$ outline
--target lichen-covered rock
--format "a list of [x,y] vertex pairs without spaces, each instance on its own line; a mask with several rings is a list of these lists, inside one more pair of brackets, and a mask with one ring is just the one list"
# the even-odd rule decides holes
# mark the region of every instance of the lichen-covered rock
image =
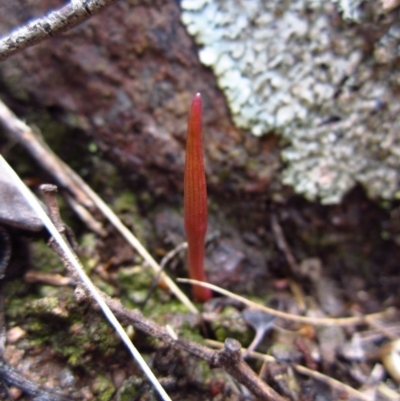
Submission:
[[[182,21],[201,47],[199,56],[202,63],[212,68],[228,101],[234,122],[237,126],[248,129],[257,136],[273,131],[281,135],[289,145],[282,153],[287,166],[283,174],[284,183],[293,185],[296,191],[313,200],[319,197],[323,203],[338,203],[344,194],[358,182],[364,186],[371,197],[389,199],[399,196],[400,136],[398,127],[400,123],[400,103],[396,95],[399,88],[400,76],[395,66],[398,59],[400,40],[400,26],[396,15],[383,15],[378,1],[366,2],[354,1],[345,9],[342,3],[322,2],[300,0],[288,2],[256,0],[251,1],[195,0],[182,0]],[[359,25],[347,19],[355,18]]]
[[[59,131],[52,130],[52,137],[58,136],[57,143],[64,142],[60,150],[52,148],[63,158],[62,152],[71,148],[76,158],[75,147],[85,137],[94,141],[97,149],[119,168],[119,173],[131,177],[130,181],[147,187],[151,193],[170,199],[182,193],[184,154],[188,111],[191,99],[196,92],[201,92],[203,100],[203,130],[207,172],[210,194],[257,193],[263,196],[271,187],[270,183],[276,176],[280,165],[276,138],[255,138],[235,127],[231,121],[224,96],[217,87],[213,74],[199,62],[193,41],[179,21],[181,12],[177,0],[136,0],[117,2],[103,12],[68,32],[54,37],[9,58],[0,64],[0,94],[19,116],[41,127],[45,139],[49,138],[48,119],[43,123],[44,108],[53,117],[73,128],[75,133],[63,136]],[[62,4],[63,0],[27,1],[22,6],[17,2],[0,2],[0,15],[8,15],[7,19],[0,19],[0,35],[5,34],[31,18],[43,15]],[[101,172],[105,185],[112,185],[112,181]]]

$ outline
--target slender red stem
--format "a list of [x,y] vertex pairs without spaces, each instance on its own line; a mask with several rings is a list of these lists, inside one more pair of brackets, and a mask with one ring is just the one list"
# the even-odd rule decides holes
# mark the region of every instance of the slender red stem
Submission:
[[[186,149],[186,155],[184,181],[184,214],[185,228],[188,245],[188,256],[189,274],[190,278],[202,281],[206,281],[204,269],[204,243],[207,226],[207,194],[202,145],[202,102],[199,92],[193,99],[189,116]],[[201,302],[207,301],[212,297],[212,293],[210,289],[198,286],[193,286],[193,294],[195,299]]]

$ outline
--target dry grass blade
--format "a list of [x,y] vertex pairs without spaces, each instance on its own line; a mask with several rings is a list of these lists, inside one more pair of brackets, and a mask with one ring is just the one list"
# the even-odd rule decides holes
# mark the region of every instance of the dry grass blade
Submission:
[[[323,382],[331,386],[332,387],[344,392],[358,400],[369,401],[373,401],[370,397],[351,387],[339,381],[317,371],[313,370],[301,365],[295,364],[291,366],[299,373]],[[254,358],[262,361],[268,363],[278,363],[277,359],[272,356],[253,351],[248,354]],[[206,339],[206,344],[214,348],[220,349],[223,348],[224,344],[218,341]],[[246,348],[242,348],[242,353],[246,352]]]
[[279,311],[254,302],[215,285],[190,279],[184,279],[180,278],[176,280],[182,283],[195,284],[207,287],[216,292],[241,302],[246,305],[263,311],[283,319],[316,326],[327,326],[331,325],[346,326],[360,324],[368,324],[371,319],[378,319],[395,313],[395,309],[391,308],[383,312],[354,317],[334,318],[315,318],[295,315]]
[[81,182],[81,187],[104,215],[120,233],[125,239],[143,258],[150,266],[156,274],[159,274],[160,280],[166,283],[169,288],[182,303],[193,313],[198,313],[197,309],[194,305],[167,274],[163,272],[160,266],[141,243],[125,225],[121,221],[118,217],[92,189],[78,177]]
[[146,249],[134,235],[121,221],[118,217],[98,195],[67,165],[54,154],[43,141],[34,134],[30,127],[18,118],[4,103],[0,101],[0,123],[12,138],[19,142],[48,173],[53,174],[56,180],[62,187],[67,188],[75,196],[76,200],[86,207],[90,207],[94,204],[119,232],[126,240],[143,258],[160,278],[168,287],[171,291],[192,313],[198,313],[197,308],[179,288],[171,278],[163,271],[159,265]]
[[163,400],[171,400],[143,358],[133,344],[123,328],[95,287],[72,252],[69,246],[64,240],[61,235],[30,190],[24,184],[18,176],[0,154],[0,165],[5,172],[12,178],[21,193],[41,220],[65,255],[69,262],[75,269],[83,283],[100,307],[107,318],[144,372],[158,392]]

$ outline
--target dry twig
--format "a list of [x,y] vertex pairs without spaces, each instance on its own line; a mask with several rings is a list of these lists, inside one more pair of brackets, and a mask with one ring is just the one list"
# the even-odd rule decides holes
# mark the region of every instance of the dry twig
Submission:
[[26,187],[18,176],[0,154],[0,166],[5,173],[12,179],[20,192],[24,197],[38,217],[42,220],[43,224],[52,236],[52,241],[54,248],[59,249],[65,264],[68,263],[74,272],[74,277],[77,282],[82,282],[86,290],[93,298],[102,311],[109,322],[113,327],[134,358],[138,363],[163,400],[167,401],[171,400],[168,395],[131,341],[129,337],[96,288],[85,272],[76,255],[68,244],[63,235],[64,231],[64,226],[60,218],[55,193],[57,188],[53,185],[43,185],[42,188],[49,214],[48,216],[31,191]]
[[[226,339],[224,347],[220,352],[216,352],[206,347],[184,339],[177,338],[176,334],[171,335],[171,331],[165,328],[159,326],[147,319],[137,310],[128,310],[117,300],[110,298],[104,293],[97,289],[93,292],[92,290],[88,291],[89,286],[75,267],[71,265],[71,258],[66,256],[66,251],[57,243],[51,241],[50,245],[54,251],[58,254],[65,267],[76,283],[81,282],[84,296],[80,295],[80,301],[84,299],[90,302],[97,307],[100,303],[96,296],[100,296],[102,300],[119,319],[154,338],[158,338],[170,346],[182,350],[184,350],[204,360],[214,368],[218,367],[223,369],[245,386],[255,395],[261,399],[273,401],[284,401],[283,398],[258,377],[256,373],[247,365],[241,356],[241,345],[237,340],[231,339]],[[50,211],[50,215],[53,220],[54,225],[63,231],[62,223],[59,215],[54,192],[51,187],[55,186],[46,185],[44,190],[46,204]],[[75,261],[78,261],[78,257],[74,254]],[[70,248],[69,252],[74,253]]]
[[14,54],[24,49],[39,43],[55,35],[68,30],[88,19],[116,1],[117,0],[73,0],[59,9],[51,12],[46,16],[44,16],[16,29],[11,33],[0,40],[0,61],[5,59]]
[[120,233],[125,239],[143,258],[150,266],[156,274],[160,274],[160,278],[169,288],[174,295],[193,313],[198,313],[197,308],[166,273],[162,271],[160,266],[140,242],[105,203],[74,171],[57,157],[48,147],[44,141],[37,137],[32,130],[11,111],[4,103],[0,101],[0,123],[11,137],[20,143],[45,170],[54,177],[61,187],[67,188],[69,192],[73,194],[77,201],[89,209],[93,209],[95,205],[102,213]]
[[172,336],[167,329],[159,326],[143,316],[139,310],[127,310],[118,300],[112,299],[102,292],[106,303],[119,319],[127,324],[131,324],[137,329],[154,338],[161,340],[166,344],[176,349],[183,350],[209,363],[212,368],[222,368],[238,381],[245,386],[256,396],[261,400],[280,401],[284,401],[283,398],[258,377],[256,373],[249,367],[241,357],[241,348],[240,343],[233,339],[226,339],[223,349],[219,353],[207,347],[185,339],[179,338],[177,339]]
[[[347,393],[348,396],[353,397],[360,400],[367,401],[373,401],[370,397],[357,390],[352,387],[319,372],[315,370],[310,369],[302,365],[294,364],[293,366],[295,370],[299,373],[323,382],[327,384],[331,387],[343,392]],[[265,363],[278,363],[277,359],[272,356],[253,351],[249,352],[249,356],[262,361]],[[211,347],[220,349],[225,345],[220,342],[213,340],[206,340],[206,343]],[[246,350],[244,347],[241,352],[245,354]]]
[[288,313],[279,311],[252,301],[215,285],[190,279],[179,278],[177,281],[182,283],[186,283],[200,285],[207,287],[223,295],[239,301],[246,305],[263,311],[275,316],[291,321],[318,326],[331,326],[329,325],[345,326],[361,324],[368,324],[370,319],[377,319],[389,316],[394,314],[396,310],[394,308],[390,308],[385,311],[361,316],[337,318],[317,318],[295,315]]

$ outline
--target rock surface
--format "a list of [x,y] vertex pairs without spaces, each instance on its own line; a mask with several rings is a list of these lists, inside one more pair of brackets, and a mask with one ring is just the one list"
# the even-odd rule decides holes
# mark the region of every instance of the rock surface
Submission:
[[[283,182],[294,186],[295,190],[312,200],[319,198],[325,203],[338,203],[346,192],[359,182],[363,185],[371,198],[399,198],[400,139],[399,130],[400,119],[398,93],[400,78],[397,66],[399,61],[400,31],[398,12],[385,13],[381,1],[321,2],[299,0],[283,3],[279,1],[266,1],[182,0],[182,21],[201,47],[199,56],[202,63],[212,68],[218,80],[218,85],[225,93],[234,121],[238,127],[249,129],[255,135],[261,135],[272,131],[281,135],[289,145],[282,154],[288,165],[283,175]],[[357,24],[347,19],[357,18]]]
[[[104,12],[72,30],[14,56],[0,65],[0,77],[3,95],[8,93],[22,114],[26,113],[25,105],[34,103],[38,109],[45,108],[71,126],[77,128],[94,139],[100,149],[130,176],[143,178],[152,193],[169,197],[182,190],[184,151],[188,110],[193,94],[202,92],[204,108],[204,139],[209,182],[212,191],[221,193],[237,190],[263,193],[279,165],[275,141],[268,138],[259,140],[251,138],[232,124],[224,97],[217,87],[211,71],[201,66],[192,40],[180,22],[180,7],[173,0],[158,0],[153,2],[143,1],[118,2]],[[11,15],[0,22],[0,34],[4,34],[30,18],[39,16],[61,5],[61,1],[49,0],[41,2],[27,2],[24,9],[12,3],[0,5],[0,15]],[[79,137],[70,140],[79,141]]]

